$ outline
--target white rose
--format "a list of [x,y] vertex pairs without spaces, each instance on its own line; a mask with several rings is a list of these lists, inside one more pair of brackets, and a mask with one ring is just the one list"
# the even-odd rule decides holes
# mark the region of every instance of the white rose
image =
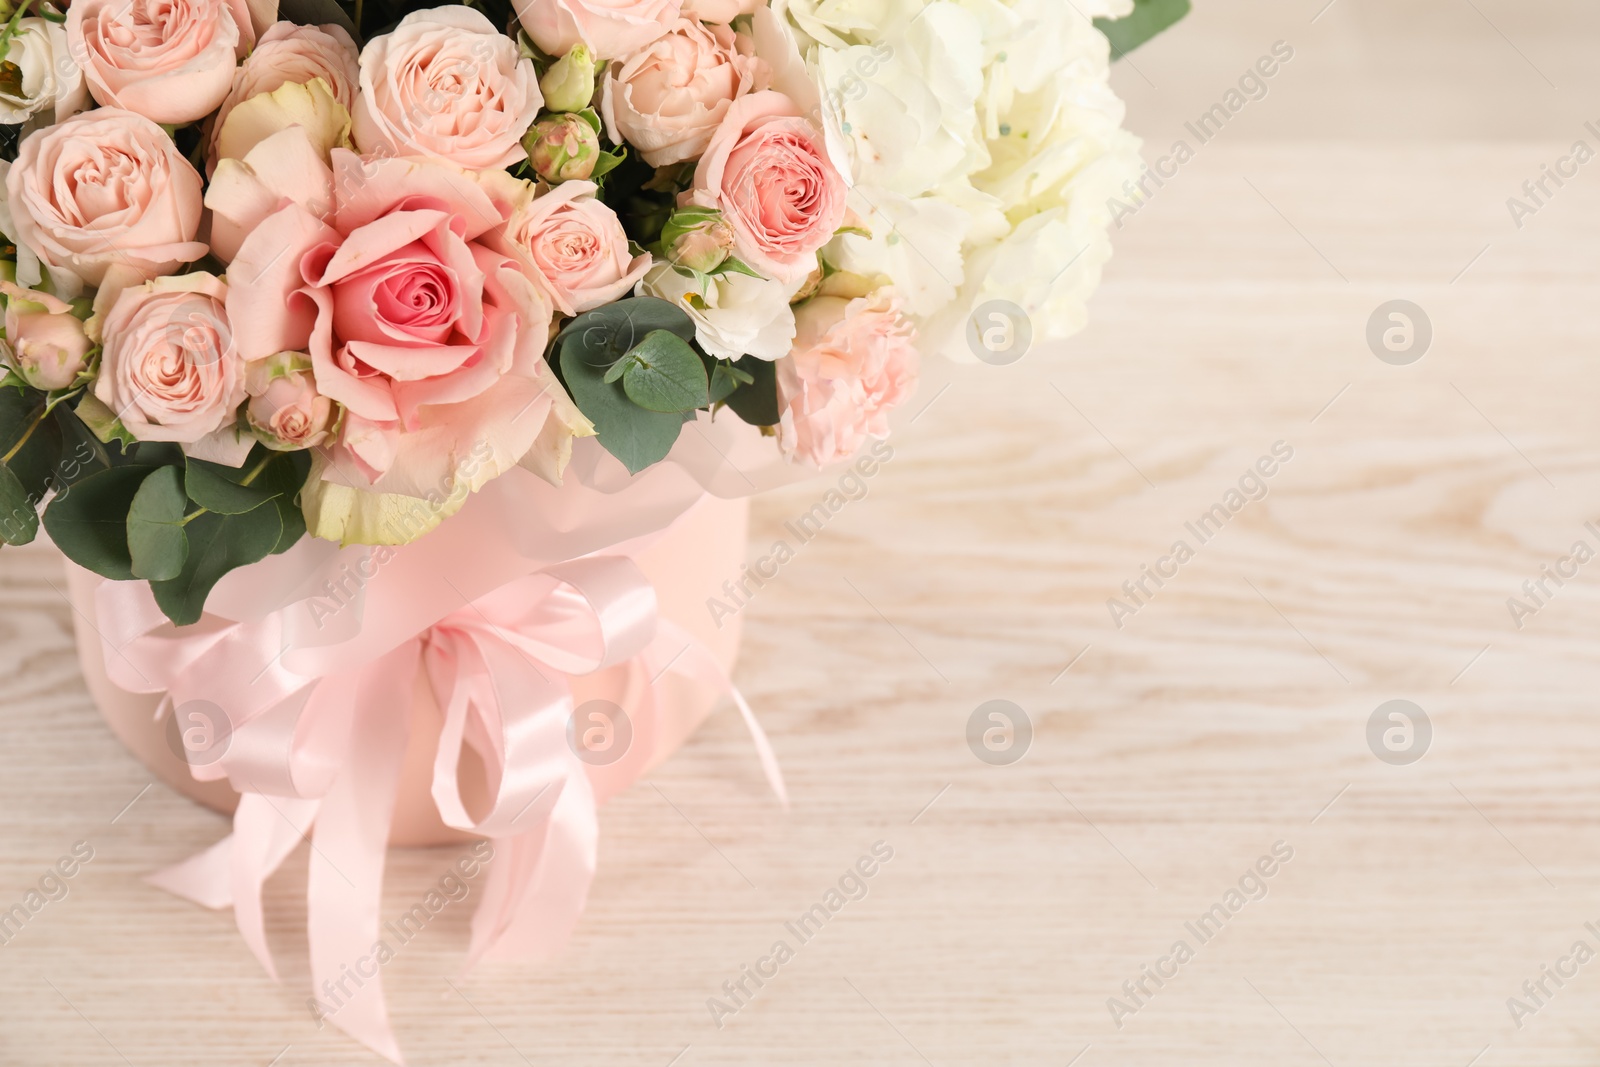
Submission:
[[654,265],[641,281],[636,292],[672,302],[691,316],[696,328],[697,340],[709,355],[723,359],[737,359],[747,355],[771,361],[788,355],[797,329],[790,302],[803,282],[788,284],[732,272],[710,279],[703,294],[697,281],[678,272],[669,262]]
[[3,57],[8,68],[0,77],[0,123],[11,125],[41,117],[29,126],[53,124],[85,109],[89,100],[82,70],[72,57],[65,28],[38,16],[21,19]]

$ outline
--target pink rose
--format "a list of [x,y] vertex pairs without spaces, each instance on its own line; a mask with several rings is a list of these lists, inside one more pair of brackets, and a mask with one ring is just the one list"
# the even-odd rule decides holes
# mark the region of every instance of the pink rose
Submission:
[[754,14],[757,9],[766,6],[766,0],[684,0],[683,17],[708,23],[727,24],[742,15]]
[[888,437],[888,414],[912,394],[918,375],[918,356],[913,344],[914,330],[884,290],[872,296],[850,300],[836,297],[815,297],[796,309],[797,335],[793,353],[777,364],[780,445],[790,459],[804,459],[820,466],[850,457],[867,439]]
[[576,44],[583,43],[601,60],[617,59],[631,54],[664,34],[679,17],[684,0],[518,0],[516,7],[523,27],[542,51],[552,56],[563,56]]
[[9,348],[9,363],[32,388],[48,391],[68,388],[85,367],[91,343],[86,336],[83,323],[74,313],[72,305],[51,294],[24,288],[10,282],[0,282],[0,291],[6,295],[4,320],[5,338]]
[[433,157],[467,169],[500,169],[527,157],[519,141],[532,123],[543,102],[532,61],[521,57],[514,41],[497,29],[482,13],[466,6],[449,6],[409,13],[391,33],[372,39],[360,55],[360,91],[353,114],[353,139],[363,154]]
[[[451,495],[462,478],[474,488],[530,451],[554,408],[554,379],[542,359],[553,314],[549,299],[512,259],[484,243],[504,228],[509,202],[521,184],[502,171],[472,175],[435,162],[399,159],[364,159],[344,149],[334,150],[332,178],[315,179],[334,191],[335,205],[325,220],[267,184],[212,185],[211,207],[245,235],[231,264],[228,310],[246,360],[265,359],[281,352],[308,352],[317,393],[345,407],[328,479],[365,479],[372,490],[422,498]],[[243,176],[256,183],[274,181],[272,171]],[[458,466],[469,454],[481,457],[469,473]]]
[[629,291],[650,268],[652,258],[646,253],[635,258],[630,252],[628,238],[616,213],[596,197],[597,185],[588,181],[568,181],[536,197],[531,185],[511,216],[500,247],[520,260],[547,285],[561,314],[570,316],[616,301]]
[[103,108],[78,115],[26,137],[5,181],[18,238],[50,266],[72,271],[89,284],[99,286],[112,263],[133,267],[146,281],[206,255],[207,246],[195,240],[202,214],[202,179],[163,130],[152,121],[123,109]]
[[265,31],[255,49],[236,70],[231,87],[208,126],[207,174],[214,173],[217,161],[217,138],[233,109],[248,99],[276,90],[286,84],[305,84],[321,77],[336,99],[348,112],[355,107],[359,74],[357,47],[347,32],[338,25],[304,26],[279,21]]
[[831,240],[845,218],[846,183],[826,155],[823,132],[802,116],[800,109],[786,96],[773,90],[750,94],[733,103],[697,165],[691,190],[684,196],[688,202],[722,210],[735,235],[737,254],[744,263],[765,276],[782,281],[799,281],[817,267],[816,252]]
[[622,62],[612,65],[605,79],[602,112],[612,141],[632,145],[649,164],[656,167],[700,157],[734,101],[765,82],[765,65],[739,50],[739,40],[728,26],[710,26],[680,18],[668,33]]
[[196,443],[231,424],[245,395],[243,364],[234,342],[225,307],[229,286],[212,274],[198,272],[165,277],[121,290],[99,318],[98,333],[103,343],[100,370],[94,386],[94,396],[119,417],[124,427],[138,440]]
[[196,121],[215,109],[229,92],[237,62],[246,56],[256,39],[246,0],[74,0],[67,12],[66,24],[72,57],[82,66],[92,96],[103,105],[128,109],[161,124],[178,125]]
[[246,377],[246,387],[249,397],[246,407],[246,420],[257,437],[269,448],[280,451],[301,450],[319,447],[329,438],[336,415],[336,408],[332,401],[318,393],[313,379],[310,356],[300,353],[278,353],[268,359],[251,362]]

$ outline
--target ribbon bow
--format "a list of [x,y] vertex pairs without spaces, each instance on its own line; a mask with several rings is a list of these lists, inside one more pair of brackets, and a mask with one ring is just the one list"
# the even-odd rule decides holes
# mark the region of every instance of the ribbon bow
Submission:
[[[312,845],[308,884],[308,934],[313,984],[339,1007],[321,1016],[396,1064],[403,1061],[390,1026],[373,950],[382,940],[380,904],[386,850],[418,685],[428,684],[443,717],[430,792],[445,825],[492,841],[495,855],[473,921],[467,968],[486,958],[541,958],[562,946],[582,913],[596,864],[598,802],[623,789],[647,769],[662,713],[656,686],[670,672],[732,697],[750,729],[765,773],[782,803],[788,803],[775,757],[751,710],[709,652],[685,631],[657,615],[654,589],[630,558],[591,555],[526,575],[439,617],[408,637],[406,621],[345,628],[346,640],[303,646],[305,601],[249,621],[212,620],[179,630],[167,625],[143,586],[111,582],[99,586],[97,606],[111,680],[129,691],[164,692],[163,708],[202,699],[226,711],[227,746],[218,759],[190,751],[191,773],[203,780],[227,779],[241,795],[230,837],[149,879],[159,886],[211,909],[232,906],[241,936],[275,981],[277,972],[265,938],[261,888],[309,831]],[[571,678],[609,671],[631,711],[609,724],[626,751],[612,762],[587,761],[571,734],[575,711]],[[460,767],[474,757],[482,767],[483,797],[470,797]]]

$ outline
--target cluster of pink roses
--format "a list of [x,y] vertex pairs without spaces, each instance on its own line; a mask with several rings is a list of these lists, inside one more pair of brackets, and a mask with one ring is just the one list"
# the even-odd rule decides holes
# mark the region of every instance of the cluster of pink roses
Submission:
[[[887,431],[886,415],[913,387],[917,358],[888,280],[836,275],[824,251],[846,223],[847,180],[828,152],[816,87],[766,0],[521,0],[516,13],[549,65],[471,6],[418,10],[360,48],[345,28],[277,22],[271,0],[73,0],[66,17],[52,122],[36,108],[5,180],[0,226],[16,245],[16,283],[7,283],[6,363],[34,388],[86,387],[77,411],[101,434],[180,444],[189,455],[238,466],[253,446],[317,452],[303,500],[314,533],[351,540],[392,540],[377,524],[391,496],[459,499],[515,464],[558,479],[574,438],[594,432],[545,359],[560,321],[637,293],[672,300],[692,316],[701,348],[713,357],[778,359],[779,441],[788,455],[828,463]],[[645,252],[603,196],[600,133],[664,174],[681,176],[673,240]],[[186,156],[168,130],[196,123],[197,148]],[[488,457],[461,483],[463,456]]]

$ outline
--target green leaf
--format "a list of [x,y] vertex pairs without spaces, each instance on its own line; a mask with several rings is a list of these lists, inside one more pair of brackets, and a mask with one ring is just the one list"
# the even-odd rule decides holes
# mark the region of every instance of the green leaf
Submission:
[[63,440],[61,428],[54,418],[48,417],[35,428],[26,442],[7,463],[28,494],[35,500],[41,500],[60,480],[58,470],[62,458]]
[[627,365],[622,379],[626,396],[636,404],[649,411],[679,413],[703,407],[709,403],[707,374],[700,357],[685,340],[666,330],[656,330],[647,335],[625,358]]
[[761,275],[737,258],[731,256],[707,274],[711,277],[719,277],[732,273],[742,274],[760,279]]
[[694,325],[688,314],[669,301],[640,296],[623,300],[575,317],[555,338],[556,358],[552,359],[579,409],[595,424],[600,443],[635,474],[663,458],[675,442],[683,421],[673,413],[646,410],[629,397],[624,382],[606,380],[607,374],[654,332],[664,331],[687,343],[694,337]]
[[181,572],[188,554],[188,544],[183,523],[188,505],[184,487],[184,471],[177,466],[161,467],[146,478],[136,492],[127,515],[127,539],[132,571],[135,577],[152,580],[173,579]]
[[556,337],[554,345],[564,347],[569,341],[578,344],[587,353],[586,360],[597,366],[608,367],[639,344],[648,334],[656,330],[666,330],[687,341],[692,341],[695,335],[694,323],[689,315],[671,302],[651,297],[635,297],[622,300],[582,314],[570,321]]
[[25,490],[21,481],[8,466],[0,463],[0,543],[19,545],[30,543],[37,535],[39,520],[34,501]]
[[109,468],[89,475],[73,485],[69,493],[52,500],[43,515],[43,523],[52,540],[74,563],[112,580],[131,580],[135,577],[127,541],[127,517],[138,489],[154,468],[150,466],[131,465]]
[[188,556],[180,573],[172,579],[152,582],[151,588],[160,609],[177,625],[188,625],[200,620],[206,599],[217,582],[230,571],[257,562],[273,552],[284,531],[276,508],[260,508],[243,515],[198,514],[185,528],[189,544]]
[[745,373],[750,378],[727,398],[726,404],[742,421],[757,426],[769,426],[778,423],[780,416],[777,398],[775,364],[752,356],[746,356],[733,364],[734,368]]
[[707,357],[710,372],[709,399],[713,405],[725,400],[742,385],[753,382],[753,377],[744,371],[737,368],[730,362],[718,360],[712,361]]
[[1115,20],[1096,18],[1093,24],[1108,38],[1114,58],[1119,59],[1180,20],[1190,12],[1190,0],[1136,0],[1134,9],[1128,16]]
[[10,456],[4,461],[28,497],[35,501],[40,501],[58,480],[57,468],[61,458],[63,438],[61,427],[54,417],[45,415],[48,400],[44,393],[32,389],[23,394],[8,389],[0,398],[0,456]]
[[54,416],[62,435],[62,456],[57,466],[58,484],[71,485],[91,473],[112,465],[112,459],[107,448],[78,417],[70,405],[63,404],[56,407]]
[[588,350],[582,343],[583,333],[579,330],[561,343],[559,362],[564,382],[578,407],[595,425],[600,444],[616,457],[634,474],[663,459],[677,439],[682,423],[678,415],[644,410],[629,400],[621,383],[604,381],[605,372],[623,355],[611,353],[607,345]]
[[232,468],[191,457],[187,459],[186,491],[190,500],[214,513],[226,515],[243,515],[273,500],[279,492],[259,485],[259,475],[249,486],[240,484],[260,460],[263,449],[258,446],[247,459],[244,467]]
[[612,151],[598,154],[593,168],[590,175],[590,180],[599,183],[601,179],[621,165],[627,158],[627,149],[620,147]]
[[115,449],[116,454],[112,456],[114,465],[124,464],[128,463],[152,467],[157,466],[185,466],[187,458],[180,445],[170,442],[135,442],[131,444],[120,443],[114,446],[107,444],[108,451]]
[[311,466],[310,453],[303,451],[276,453],[254,484],[275,493],[272,503],[278,514],[282,527],[278,542],[271,554],[277,554],[288,550],[306,534],[306,526],[303,513],[298,502],[298,497],[306,482]]

